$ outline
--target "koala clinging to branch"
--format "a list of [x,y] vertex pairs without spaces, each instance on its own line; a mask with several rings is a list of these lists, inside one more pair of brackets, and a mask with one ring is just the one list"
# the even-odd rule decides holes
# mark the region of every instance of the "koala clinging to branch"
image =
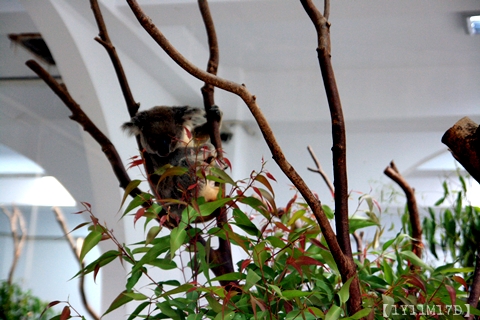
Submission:
[[[128,122],[121,127],[130,134],[138,136],[141,144],[144,149],[143,156],[146,166],[147,173],[152,190],[167,212],[173,213],[176,217],[180,217],[185,205],[193,198],[204,197],[207,202],[215,200],[220,189],[205,178],[209,171],[210,166],[216,166],[216,151],[213,145],[208,141],[209,137],[205,111],[201,109],[187,106],[177,107],[157,106],[145,111],[140,112]],[[155,173],[159,169],[167,165],[189,169],[184,175],[166,175],[162,177]],[[220,121],[222,114],[218,107],[214,106],[211,110],[213,116]]]

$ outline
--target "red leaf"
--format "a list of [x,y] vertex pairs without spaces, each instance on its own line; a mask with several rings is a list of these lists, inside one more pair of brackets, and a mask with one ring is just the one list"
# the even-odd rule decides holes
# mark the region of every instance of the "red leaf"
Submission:
[[265,172],[266,176],[272,180],[276,181],[276,180],[273,175],[269,172]]
[[143,159],[137,159],[139,160],[135,160],[130,162],[128,167],[127,170],[137,166],[143,165],[144,162]]
[[287,205],[284,210],[286,211],[284,212],[289,212],[291,208],[291,207],[296,200],[297,199],[297,195],[295,194],[293,198],[291,199],[290,200],[287,204]]
[[228,158],[225,158],[225,156],[222,160],[228,167],[228,168],[232,169],[232,167],[231,163]]
[[319,261],[313,258],[303,255],[294,261],[299,265],[314,265],[323,266],[323,264]]
[[184,129],[188,138],[188,139],[192,139],[192,134],[190,130],[186,127],[184,127]]
[[426,292],[426,288],[425,285],[422,280],[417,277],[416,275],[408,275],[410,276],[405,276],[406,280],[407,278],[407,282],[417,287],[425,292]]
[[187,190],[191,190],[197,187],[198,183],[199,182],[197,182],[193,184],[189,186],[188,186]]
[[60,320],[64,320],[69,319],[71,314],[70,309],[70,307],[69,306],[65,306],[62,311],[62,312],[60,316]]
[[285,225],[280,222],[276,221],[277,222],[274,222],[276,226],[286,232],[290,233],[292,231],[285,226]]
[[134,219],[134,226],[136,222],[136,221],[142,217],[143,215],[144,217],[145,211],[146,209],[142,207],[142,208],[139,209],[136,213]]
[[240,270],[238,271],[242,272],[251,262],[251,259],[246,259],[241,263]]
[[456,303],[456,294],[455,290],[452,286],[445,284],[445,286],[450,296],[451,301],[451,305],[455,305]]
[[316,246],[322,249],[329,251],[330,250],[319,241],[319,240],[313,238],[309,240],[311,241],[310,242]]
[[256,193],[257,193],[261,200],[262,199],[263,199],[262,195],[260,191],[257,187],[252,186],[252,187],[255,192]]
[[468,286],[466,282],[463,277],[457,276],[453,276],[452,279],[458,283],[464,286],[465,289],[468,293]]
[[301,268],[295,261],[292,257],[288,257],[290,258],[287,258],[286,264],[289,265],[293,266],[299,273],[301,275],[303,274]]

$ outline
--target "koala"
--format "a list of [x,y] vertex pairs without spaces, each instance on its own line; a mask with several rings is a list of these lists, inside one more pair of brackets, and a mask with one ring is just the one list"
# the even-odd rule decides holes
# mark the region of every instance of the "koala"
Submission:
[[[131,135],[137,136],[144,150],[142,152],[150,185],[158,200],[163,206],[165,210],[176,218],[180,217],[183,210],[192,198],[204,197],[206,202],[216,200],[219,188],[205,178],[211,166],[218,166],[216,159],[217,154],[215,148],[209,141],[209,137],[205,111],[201,109],[187,106],[176,107],[162,106],[157,106],[148,110],[140,112],[128,122],[123,124],[122,128]],[[166,175],[162,177],[158,173],[159,169],[166,167],[167,165],[189,169],[184,175]],[[211,113],[220,121],[222,114],[218,107],[214,106]]]

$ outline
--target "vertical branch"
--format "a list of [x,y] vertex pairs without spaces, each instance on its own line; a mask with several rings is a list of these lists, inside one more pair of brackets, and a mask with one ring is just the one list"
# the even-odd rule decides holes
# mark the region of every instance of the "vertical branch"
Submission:
[[[9,271],[8,278],[8,283],[10,286],[13,282],[13,276],[25,242],[26,240],[27,232],[23,215],[19,209],[14,206],[13,208],[13,212],[10,212],[6,207],[2,207],[2,210],[9,220],[10,224],[11,232],[14,248],[12,264]],[[21,235],[18,234],[17,224],[20,228]]]
[[[211,74],[216,76],[219,64],[219,50],[215,27],[210,11],[208,1],[206,0],[198,0],[198,3],[207,34],[209,49],[209,58],[206,71]],[[220,124],[215,118],[210,115],[211,108],[215,105],[214,94],[214,86],[206,82],[201,89],[208,122],[209,122],[210,134],[211,141],[217,150],[219,159],[221,159],[223,155],[222,154],[220,134],[219,128]]]
[[[317,32],[318,42],[317,53],[322,76],[327,97],[331,116],[333,145],[332,149],[335,193],[335,218],[337,234],[337,239],[345,255],[352,257],[350,238],[349,234],[348,211],[348,185],[346,161],[346,137],[344,120],[341,102],[331,62],[330,47],[330,36],[329,32],[330,24],[325,16],[320,13],[311,0],[301,0],[302,5],[314,24]],[[324,4],[328,11],[329,4]]]
[[[59,207],[53,207],[52,209],[61,228],[77,261],[81,265],[82,271],[85,267],[85,263],[80,260],[79,251],[75,242],[69,231],[63,214]],[[83,271],[80,276],[79,288],[81,296],[82,302],[87,311],[93,319],[98,320],[101,318],[98,315],[93,309],[88,302],[86,295],[85,288],[85,279]]]
[[[341,102],[331,61],[330,42],[330,24],[328,20],[330,8],[329,0],[324,0],[324,15],[317,9],[312,0],[300,0],[301,4],[313,23],[317,33],[317,54],[328,102],[331,117],[332,127],[332,135],[333,145],[332,149],[334,178],[335,200],[335,209],[336,235],[338,243],[346,259],[346,266],[347,272],[342,274],[343,283],[352,276],[356,275],[356,269],[353,257],[351,246],[349,230],[348,209],[348,185],[346,159],[346,137],[345,126]],[[349,314],[352,315],[362,309],[362,303],[360,287],[358,276],[352,282],[350,288],[351,297],[348,303]]]
[[422,229],[420,221],[418,208],[416,202],[416,198],[414,193],[414,189],[410,187],[408,183],[399,172],[393,160],[388,167],[384,171],[384,173],[401,187],[405,194],[407,198],[407,205],[409,213],[410,221],[412,232],[411,236],[413,240],[412,243],[412,251],[421,259],[422,253]]
[[[219,50],[215,27],[211,14],[207,0],[198,0],[199,8],[204,22],[208,40],[209,50],[209,57],[206,72],[216,76],[219,64]],[[210,139],[217,151],[217,156],[220,160],[223,158],[222,145],[220,135],[220,123],[217,117],[211,116],[211,108],[215,105],[214,94],[214,86],[206,81],[201,90],[210,130]],[[222,274],[229,273],[234,271],[230,242],[226,239],[218,238],[219,244],[218,249],[210,249],[210,258],[212,262],[216,266],[212,268],[213,272]],[[227,216],[225,206],[216,210],[216,220],[218,228],[222,228],[227,221]],[[226,186],[222,185],[223,193]]]

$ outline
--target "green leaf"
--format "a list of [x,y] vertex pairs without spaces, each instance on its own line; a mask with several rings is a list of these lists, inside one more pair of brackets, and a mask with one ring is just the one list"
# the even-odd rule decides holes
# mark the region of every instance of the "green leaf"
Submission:
[[210,306],[214,312],[220,314],[222,313],[223,309],[222,305],[211,295],[209,294],[208,293],[205,297],[209,304],[209,308]]
[[370,218],[362,217],[353,217],[349,219],[349,231],[352,235],[356,230],[372,226],[378,226],[378,225],[374,220],[373,222]]
[[180,247],[183,244],[187,234],[184,228],[181,228],[177,227],[173,229],[172,230],[170,236],[170,251],[172,260],[175,255],[175,253]]
[[158,226],[152,226],[149,230],[146,237],[145,245],[146,245],[150,244],[153,239],[157,236],[160,231],[161,231],[162,227]]
[[132,190],[138,187],[141,182],[141,180],[133,180],[129,182],[129,183],[125,189],[124,194],[120,205],[120,209],[122,207],[126,199],[129,195]]
[[155,259],[153,260],[148,262],[147,264],[157,267],[164,270],[171,270],[177,268],[176,262],[172,260],[168,259]]
[[322,205],[322,208],[328,219],[333,219],[334,217],[334,212],[330,207],[326,205]]
[[253,236],[260,236],[260,232],[256,226],[252,222],[240,209],[235,208],[233,211],[233,217],[235,221],[235,223],[233,223],[249,234]]
[[170,318],[174,320],[181,320],[180,316],[179,315],[171,306],[169,302],[170,301],[164,301],[156,304],[159,309],[160,309],[163,315],[165,315],[169,318]]
[[211,279],[211,281],[232,281],[241,280],[246,278],[245,274],[244,274],[240,272],[231,272]]
[[134,299],[130,297],[126,295],[125,296],[126,291],[124,291],[117,296],[103,315],[102,317],[114,310],[120,307],[133,300]]
[[94,230],[88,234],[84,240],[80,254],[80,258],[79,256],[80,261],[83,261],[85,255],[99,243],[102,237],[102,232],[101,232]]
[[345,282],[341,288],[338,293],[338,295],[342,304],[342,305],[348,301],[350,295],[349,288],[351,283],[354,278],[355,277],[351,277]]
[[234,318],[235,316],[235,312],[231,311],[225,314],[222,312],[217,314],[217,316],[213,319],[216,320],[230,320]]
[[140,301],[148,299],[148,297],[141,293],[131,292],[125,292],[124,295],[129,297],[133,299],[134,300]]
[[352,316],[347,318],[344,318],[344,320],[348,319],[352,319],[353,320],[365,318],[370,314],[371,310],[371,308],[365,308],[357,312]]
[[427,264],[422,260],[415,255],[412,251],[403,251],[399,253],[403,258],[409,261],[413,264],[427,270],[433,271],[433,268]]
[[342,309],[334,304],[333,304],[325,316],[325,320],[334,320],[339,319],[342,311]]
[[142,303],[132,312],[132,313],[127,320],[132,320],[138,317],[141,311],[147,307],[149,304],[150,306],[150,301],[146,301]]
[[251,269],[248,269],[246,278],[246,282],[245,285],[243,289],[245,292],[249,290],[252,286],[256,284],[261,278],[256,272]]
[[137,270],[132,270],[131,275],[128,279],[126,285],[126,291],[129,292],[131,291],[134,286],[138,281],[141,277],[143,273],[142,269],[135,269]]
[[214,212],[217,209],[223,206],[227,203],[233,200],[231,199],[233,198],[222,198],[220,199],[202,204],[199,207],[200,213],[199,211],[200,216],[208,216]]
[[385,258],[382,263],[382,267],[385,279],[385,280],[387,283],[392,285],[395,279],[394,277],[393,270],[391,266]]
[[[161,254],[166,251],[170,248],[170,244],[169,239],[170,239],[170,235],[164,237],[155,239],[156,240],[154,246],[148,249],[148,250],[142,257],[138,262],[136,262],[132,269],[132,272],[143,267],[143,265],[150,262],[154,260]],[[142,249],[146,249],[143,246]]]
[[282,295],[285,299],[290,300],[294,298],[307,296],[312,294],[311,292],[298,290],[284,290],[282,293]]

